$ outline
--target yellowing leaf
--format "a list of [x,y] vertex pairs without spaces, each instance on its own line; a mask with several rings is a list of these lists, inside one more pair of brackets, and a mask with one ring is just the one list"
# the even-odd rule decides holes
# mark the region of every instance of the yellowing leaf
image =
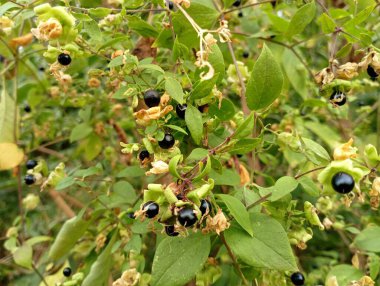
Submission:
[[19,165],[22,161],[24,157],[23,149],[22,151],[16,144],[12,143],[0,143],[0,170],[6,170],[11,169]]

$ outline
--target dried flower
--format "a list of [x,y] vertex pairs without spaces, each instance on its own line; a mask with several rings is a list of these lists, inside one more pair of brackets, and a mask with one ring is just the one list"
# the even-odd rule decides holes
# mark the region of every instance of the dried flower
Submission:
[[221,20],[220,22],[220,26],[217,30],[218,35],[219,33],[219,38],[220,42],[224,43],[225,42],[231,42],[231,38],[230,40],[231,34],[230,30],[228,27],[228,21],[224,20]]
[[88,81],[88,83],[87,83],[89,87],[95,88],[99,87],[101,83],[100,80],[94,77],[91,77]]
[[334,74],[330,68],[324,68],[324,69],[317,73],[314,77],[316,83],[324,85],[330,83],[334,80],[335,77]]
[[204,37],[205,43],[206,41],[207,48],[211,48],[211,46],[217,43],[217,41],[211,33],[209,33]]
[[352,147],[353,141],[352,137],[349,141],[341,145],[340,145],[334,149],[334,155],[333,153],[334,160],[344,160],[352,158],[356,158],[357,156],[356,151],[357,153],[357,149],[356,147]]
[[347,63],[340,66],[338,68],[336,71],[336,77],[340,79],[351,79],[357,76],[358,76],[358,67],[359,67],[357,63],[347,62]]
[[33,210],[39,205],[40,201],[40,200],[39,196],[37,196],[31,193],[29,193],[22,201],[22,203],[25,209],[28,210]]
[[10,46],[13,46],[11,47],[16,48],[20,46],[26,46],[31,43],[33,39],[33,35],[30,33],[27,34],[19,37],[13,38],[10,42]]
[[182,5],[186,8],[189,8],[191,3],[190,4],[190,0],[173,0],[172,2],[177,5]]
[[169,170],[169,165],[163,161],[159,160],[151,163],[152,167],[146,174],[147,176],[153,174],[160,174],[167,173]]
[[123,272],[122,276],[114,282],[113,282],[112,286],[133,286],[137,285],[140,279],[141,275],[134,267]]
[[240,182],[240,186],[241,184],[242,186],[250,182],[250,177],[249,173],[245,167],[243,166],[245,165],[240,164],[239,167]]
[[47,41],[60,37],[62,33],[62,26],[60,22],[56,19],[55,18],[51,18],[44,22],[40,22],[37,28],[32,28],[31,31],[32,33],[38,40]]
[[206,226],[202,231],[203,233],[207,233],[211,231],[215,231],[218,235],[226,229],[230,228],[230,224],[227,220],[224,214],[221,209],[218,209],[218,210],[217,214],[213,217],[208,216],[206,220]]
[[3,17],[0,17],[0,31],[4,32],[7,36],[8,35],[11,33],[12,28],[14,24],[14,23],[11,19],[5,16],[1,16]]
[[136,119],[137,124],[145,126],[149,125],[151,120],[156,120],[164,116],[173,110],[173,106],[172,105],[168,105],[162,109],[160,106],[153,107],[148,109],[142,109],[137,112],[133,114]]
[[103,234],[105,233],[100,233],[96,238],[96,247],[95,251],[98,253],[104,246],[107,239],[106,235]]

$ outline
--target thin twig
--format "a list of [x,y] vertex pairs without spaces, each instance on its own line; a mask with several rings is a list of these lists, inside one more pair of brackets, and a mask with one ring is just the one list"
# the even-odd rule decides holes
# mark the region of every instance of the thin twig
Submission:
[[44,277],[37,268],[34,264],[35,263],[32,263],[32,267],[35,273],[38,275],[45,286],[49,286],[47,282]]
[[239,7],[232,8],[224,11],[221,13],[225,14],[230,13],[235,11],[240,10],[251,7],[260,5],[269,3],[276,2],[273,0],[265,0],[267,1],[258,2],[249,4]]
[[308,171],[295,176],[294,178],[297,179],[303,176],[316,171],[321,170],[327,167],[325,166],[321,166],[323,167],[319,167]]
[[70,208],[58,192],[54,190],[49,190],[48,194],[49,194],[56,204],[58,208],[62,210],[68,218],[71,218],[75,216],[75,212]]
[[247,206],[246,209],[248,210],[262,203],[263,202],[265,202],[268,198],[272,196],[272,193],[268,193],[268,194],[262,197],[253,203]]

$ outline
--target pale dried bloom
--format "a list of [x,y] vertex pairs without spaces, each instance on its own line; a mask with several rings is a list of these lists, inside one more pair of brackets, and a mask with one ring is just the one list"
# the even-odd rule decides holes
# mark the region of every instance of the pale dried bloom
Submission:
[[367,70],[368,66],[371,65],[375,71],[375,72],[379,74],[380,72],[380,54],[375,51],[372,51],[366,55],[359,64],[359,67],[363,70]]
[[221,20],[220,22],[220,26],[217,30],[217,34],[218,32],[220,42],[224,43],[225,42],[231,42],[231,38],[230,40],[231,34],[230,30],[228,27],[228,21],[224,20]]
[[3,17],[0,17],[0,30],[4,32],[7,36],[8,35],[11,33],[12,28],[14,24],[14,22],[9,18],[5,16],[1,16]]
[[328,217],[325,217],[323,220],[323,224],[326,229],[328,230],[332,227],[333,223]]
[[209,33],[204,37],[205,43],[206,41],[207,48],[209,48],[213,45],[217,43],[217,41],[211,33]]
[[203,233],[207,233],[211,231],[215,231],[218,235],[226,229],[230,228],[230,224],[227,220],[224,214],[221,209],[218,209],[218,210],[217,214],[213,217],[208,216],[206,220],[206,226],[202,231]]
[[24,199],[23,197],[22,203],[25,209],[28,210],[33,210],[39,205],[40,201],[40,200],[39,196],[37,196],[31,193],[29,193]]
[[359,67],[357,63],[356,63],[349,62],[345,64],[338,67],[338,68],[336,71],[336,77],[340,79],[347,79],[345,80],[351,79],[357,76],[358,76],[358,67]]
[[330,68],[325,68],[319,72],[314,76],[315,80],[318,84],[320,84],[324,85],[330,83],[335,79],[334,74],[331,70]]
[[162,109],[160,106],[153,107],[148,109],[142,109],[137,112],[133,114],[136,119],[137,124],[145,126],[149,125],[150,121],[152,120],[156,120],[164,116],[173,110],[173,106],[172,105],[168,105]]
[[10,46],[13,46],[11,47],[16,48],[20,46],[26,46],[31,43],[33,39],[33,35],[30,33],[27,34],[19,37],[13,38],[10,42]]
[[168,103],[170,101],[170,97],[168,93],[165,92],[161,97],[160,99],[160,103],[161,107],[165,107]]
[[121,50],[117,50],[113,52],[111,56],[111,59],[113,59],[124,54],[125,53]]
[[376,177],[373,182],[372,186],[372,190],[378,193],[379,195],[380,193],[380,177]]
[[189,8],[191,3],[190,4],[190,0],[173,0],[172,2],[177,5],[182,5],[186,8]]
[[376,210],[379,208],[380,202],[380,177],[377,177],[373,182],[371,190],[369,192],[370,200],[370,204],[372,208],[372,209]]
[[241,164],[239,166],[240,183],[241,186],[243,186],[248,183],[250,182],[250,177],[249,173],[245,167]]
[[94,77],[91,77],[88,81],[88,83],[87,83],[89,87],[95,88],[99,87],[101,83],[100,80]]
[[51,97],[55,98],[59,96],[60,94],[60,88],[57,86],[52,86],[49,91]]
[[360,269],[360,265],[358,253],[357,251],[353,256],[351,260],[351,263],[355,268]]
[[114,282],[113,282],[112,286],[133,286],[137,285],[140,279],[141,275],[134,267],[123,272],[122,276]]
[[145,173],[147,176],[153,174],[160,174],[167,173],[169,170],[169,165],[163,161],[159,160],[151,163],[152,167],[149,171]]
[[17,236],[18,232],[18,228],[16,227],[11,227],[7,230],[6,234],[6,238],[9,238],[13,236]]
[[352,137],[348,142],[345,143],[340,145],[334,149],[334,153],[333,156],[334,160],[338,161],[339,160],[344,160],[352,158],[356,158],[357,156],[356,151],[357,153],[357,149],[356,147],[352,147],[353,141]]
[[107,239],[106,235],[105,235],[102,233],[100,233],[96,238],[96,247],[95,251],[98,253],[104,246]]
[[331,278],[330,276],[326,282],[326,286],[339,286],[338,281],[336,276],[331,276]]
[[352,281],[347,285],[350,286],[375,286],[375,282],[368,276],[364,276],[358,281]]
[[208,61],[204,61],[200,66],[201,68],[206,67],[208,68],[208,71],[206,72],[201,72],[200,77],[202,81],[205,80],[209,80],[213,77],[215,72],[213,67]]
[[55,18],[51,18],[44,22],[40,22],[37,28],[32,28],[31,31],[32,33],[38,40],[47,41],[60,37],[62,33],[62,26],[60,22],[56,19]]

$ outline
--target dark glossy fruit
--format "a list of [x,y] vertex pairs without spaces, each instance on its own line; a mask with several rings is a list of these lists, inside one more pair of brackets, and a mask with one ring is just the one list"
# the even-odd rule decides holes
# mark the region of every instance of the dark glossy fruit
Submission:
[[163,149],[168,149],[174,146],[175,140],[173,135],[169,133],[166,133],[164,136],[163,140],[162,140],[158,142],[159,146]]
[[159,212],[159,205],[156,203],[152,201],[148,201],[143,205],[143,209],[145,212],[145,216],[149,218],[154,218]]
[[61,65],[66,66],[70,64],[71,63],[71,59],[70,55],[65,53],[60,53],[58,57],[58,61]]
[[242,158],[244,156],[242,154],[238,154],[236,155],[238,158]]
[[24,177],[24,181],[26,185],[31,185],[35,183],[36,179],[35,179],[34,175],[30,174],[28,174]]
[[31,108],[29,104],[26,104],[24,107],[24,111],[28,113],[31,112],[32,109]]
[[202,198],[201,203],[199,208],[202,214],[202,215],[209,214],[212,208],[212,207],[211,203],[207,200]]
[[70,267],[67,267],[63,269],[63,274],[66,278],[67,277],[71,276],[72,271]]
[[195,213],[193,209],[187,208],[183,208],[185,209],[180,210],[178,216],[178,220],[181,225],[187,227],[189,227],[193,225],[197,222],[197,218]]
[[236,0],[233,4],[233,6],[237,7],[240,6],[242,1],[240,0]]
[[167,4],[169,9],[172,10],[173,10],[174,6],[174,3],[171,1],[166,2],[169,4]]
[[248,51],[244,51],[242,56],[244,57],[242,58],[248,58],[249,56],[249,52]]
[[4,56],[0,55],[0,63],[4,62],[5,59]]
[[344,172],[339,172],[332,177],[332,181],[331,181],[333,189],[337,192],[342,194],[346,194],[352,191],[355,185],[355,182],[352,176],[351,175]]
[[244,16],[242,11],[239,11],[238,16],[240,18],[242,18]]
[[331,101],[334,105],[343,106],[345,104],[347,99],[345,94],[341,92],[335,92],[331,95],[330,99],[330,103]]
[[379,76],[371,65],[370,64],[367,68],[367,74],[372,78],[377,78]]
[[160,97],[159,93],[155,90],[149,90],[144,93],[144,100],[145,104],[149,107],[154,107],[159,105],[160,103]]
[[139,159],[142,161],[145,159],[150,157],[150,153],[146,150],[142,150],[139,154]]
[[37,167],[38,162],[35,160],[28,160],[26,163],[26,168],[29,169],[33,169],[36,165]]
[[181,194],[177,194],[179,195],[176,195],[176,198],[179,200],[183,200],[184,198],[185,197]]
[[185,117],[185,113],[187,108],[187,104],[178,104],[176,107],[176,113],[179,118],[184,119]]
[[297,286],[301,286],[304,285],[305,281],[305,279],[302,273],[298,272],[296,272],[291,275],[291,280],[293,284]]
[[175,229],[173,225],[169,225],[171,226],[165,226],[165,231],[168,236],[178,236],[179,234],[179,233],[175,231]]
[[135,215],[134,212],[128,212],[127,215],[130,219],[135,219]]

